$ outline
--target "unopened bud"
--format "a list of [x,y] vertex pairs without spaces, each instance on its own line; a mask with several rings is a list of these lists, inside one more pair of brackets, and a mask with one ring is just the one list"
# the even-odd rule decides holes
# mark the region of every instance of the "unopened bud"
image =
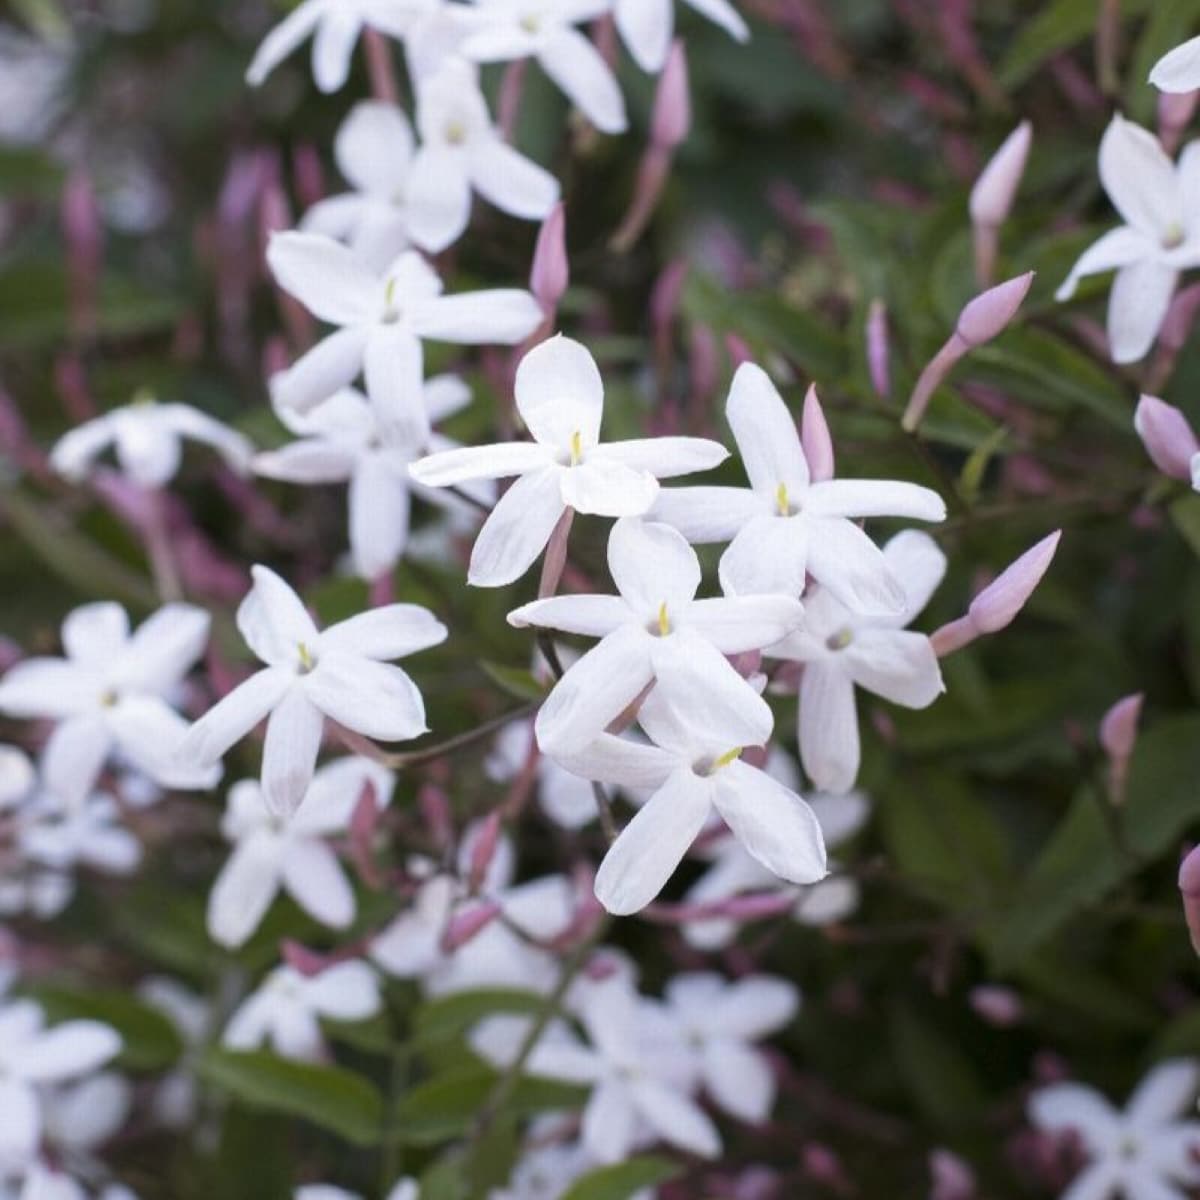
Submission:
[[882,300],[876,299],[870,303],[866,325],[866,348],[868,369],[873,389],[882,398],[887,398],[891,392],[890,365],[890,339],[886,306]]
[[1141,439],[1150,458],[1162,473],[1174,479],[1190,482],[1192,475],[1192,461],[1200,451],[1200,444],[1188,420],[1180,410],[1153,396],[1142,395],[1135,413],[1134,428]]
[[1114,704],[1103,717],[1099,729],[1099,740],[1109,760],[1109,795],[1112,803],[1117,806],[1124,801],[1130,763],[1138,736],[1138,727],[1145,694],[1136,693],[1125,697]]
[[972,1200],[977,1194],[977,1184],[975,1176],[969,1165],[959,1156],[944,1148],[936,1148],[929,1155],[929,1166],[932,1185],[929,1200]]
[[682,41],[677,38],[671,46],[665,67],[658,81],[652,118],[651,136],[654,144],[672,150],[686,139],[691,125],[691,113],[688,66],[686,54]]
[[1048,536],[1018,558],[975,598],[969,607],[969,615],[981,633],[994,633],[1006,627],[1022,609],[1042,579],[1054,557],[1061,537],[1061,529]]
[[476,829],[470,846],[469,867],[469,888],[474,893],[482,887],[497,851],[499,844],[502,822],[500,810],[494,810]]
[[455,915],[447,926],[442,938],[442,948],[447,953],[452,953],[467,944],[495,920],[502,910],[498,903],[490,901],[472,907]]
[[1194,951],[1200,955],[1200,847],[1195,847],[1184,859],[1180,867],[1178,878],[1178,885],[1182,898],[1185,917]]
[[815,386],[810,386],[804,401],[801,425],[801,440],[803,452],[808,464],[811,480],[815,482],[822,482],[833,478],[835,470],[835,457],[831,434]]
[[980,174],[970,194],[969,210],[972,221],[978,225],[1000,226],[1009,216],[1024,172],[1032,142],[1032,124],[1026,119],[1010,133]]
[[560,201],[546,217],[539,231],[534,253],[530,278],[530,289],[548,317],[555,312],[569,284],[569,262],[566,245],[565,207]]
[[1034,272],[1029,272],[988,289],[970,301],[961,312],[956,328],[957,335],[965,342],[968,349],[973,349],[997,337],[1012,321],[1029,291],[1034,277]]
[[1024,1009],[1019,995],[1010,988],[997,985],[980,985],[970,990],[969,1001],[972,1008],[982,1019],[999,1028],[1007,1028],[1019,1023],[1023,1016]]
[[1174,155],[1180,144],[1184,132],[1195,113],[1200,97],[1200,93],[1194,90],[1182,93],[1160,93],[1158,104],[1158,117],[1159,137],[1164,149],[1168,155]]

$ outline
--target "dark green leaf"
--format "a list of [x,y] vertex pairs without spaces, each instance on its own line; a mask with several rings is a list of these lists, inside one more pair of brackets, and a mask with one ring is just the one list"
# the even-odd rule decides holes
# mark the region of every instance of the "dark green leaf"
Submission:
[[593,1170],[578,1180],[562,1195],[562,1200],[627,1200],[642,1189],[656,1186],[679,1174],[679,1165],[665,1158],[647,1155],[632,1158],[625,1162]]

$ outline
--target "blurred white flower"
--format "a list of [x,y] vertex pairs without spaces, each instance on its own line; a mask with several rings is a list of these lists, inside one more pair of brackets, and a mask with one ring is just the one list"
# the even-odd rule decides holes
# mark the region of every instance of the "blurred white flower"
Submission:
[[66,658],[32,658],[14,665],[0,682],[0,712],[12,717],[48,719],[57,722],[41,758],[43,788],[69,804],[79,804],[92,790],[103,767],[114,754],[168,787],[209,788],[219,776],[219,769],[181,769],[172,757],[187,729],[187,723],[168,703],[208,642],[210,618],[204,610],[185,604],[166,604],[131,633],[127,612],[116,603],[100,602],[79,607],[67,616],[61,630]]
[[468,579],[475,586],[505,586],[520,577],[541,554],[565,510],[611,517],[636,516],[647,512],[659,490],[658,479],[711,468],[729,456],[724,447],[708,439],[669,437],[602,443],[600,437],[605,387],[594,358],[582,344],[561,335],[540,343],[522,359],[515,378],[515,406],[534,440],[456,449],[435,454],[414,463],[409,471],[416,481],[436,488],[484,478],[519,477],[495,506],[480,532],[473,549]]
[[365,1021],[379,1012],[382,1004],[377,975],[365,962],[353,960],[335,964],[314,977],[306,976],[287,965],[277,967],[239,1007],[230,1019],[222,1038],[223,1044],[234,1050],[251,1050],[268,1043],[281,1057],[314,1061],[321,1056],[325,1045],[320,1026],[320,1019],[348,1022]]
[[125,875],[132,873],[142,861],[142,847],[135,835],[119,823],[120,812],[111,797],[97,793],[77,804],[64,805],[54,797],[42,796],[19,816],[16,827],[16,846],[25,860],[64,875],[79,866],[88,867],[106,874]]
[[[613,12],[616,26],[631,55],[643,70],[654,73],[660,71],[666,62],[674,32],[674,0],[613,0]],[[749,30],[743,19],[729,0],[683,0],[687,5],[722,28],[740,43],[749,40]]]
[[415,605],[397,604],[377,608],[319,631],[299,597],[280,577],[263,565],[253,569],[254,585],[237,612],[237,626],[251,649],[265,666],[223,698],[189,730],[177,754],[184,763],[213,763],[264,718],[268,718],[262,768],[263,793],[271,811],[290,815],[300,806],[312,779],[326,717],[364,736],[385,741],[408,740],[426,732],[424,700],[408,674],[389,662],[443,642],[448,630],[428,611]]
[[1175,47],[1156,62],[1149,76],[1150,83],[1164,92],[1172,94],[1188,93],[1200,89],[1200,37],[1195,37]]
[[175,1067],[159,1079],[155,1090],[152,1112],[156,1120],[171,1128],[192,1127],[196,1120],[199,1088],[194,1069],[194,1063],[197,1053],[207,1041],[212,1031],[213,1015],[212,1007],[208,1000],[168,977],[151,977],[138,987],[138,997],[166,1016],[178,1033],[183,1043],[183,1053]]

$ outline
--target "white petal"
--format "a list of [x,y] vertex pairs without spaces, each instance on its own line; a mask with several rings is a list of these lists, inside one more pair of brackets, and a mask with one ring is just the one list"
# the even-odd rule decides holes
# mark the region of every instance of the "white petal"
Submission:
[[66,719],[56,727],[44,747],[41,758],[41,771],[44,788],[54,797],[70,808],[82,803],[92,791],[113,745],[113,739],[105,721],[98,715],[80,715]]
[[252,675],[221,700],[192,727],[176,752],[180,763],[204,765],[216,762],[229,748],[252,730],[280,701],[292,682],[292,673],[282,669],[265,669]]
[[566,504],[580,513],[617,518],[643,515],[650,509],[659,490],[658,482],[650,473],[629,468],[615,462],[599,460],[564,469],[560,476],[561,495]]
[[471,189],[466,152],[462,149],[426,144],[418,152],[414,160],[407,195],[407,209],[409,228],[414,241],[429,253],[439,253],[459,239],[468,226],[471,208]]
[[1088,1147],[1094,1150],[1101,1150],[1119,1137],[1119,1120],[1117,1114],[1107,1100],[1095,1089],[1074,1083],[1059,1083],[1037,1090],[1029,1099],[1028,1112],[1031,1122],[1040,1129],[1054,1131],[1073,1129],[1079,1132]]
[[134,633],[126,646],[117,674],[121,682],[157,694],[165,694],[180,681],[201,657],[207,644],[212,619],[208,612],[192,605],[172,603],[165,605],[143,622]]
[[674,0],[616,0],[614,7],[615,23],[623,41],[634,59],[642,70],[651,73],[658,73],[665,64],[674,28]]
[[77,1020],[66,1022],[46,1031],[6,1055],[6,1066],[12,1075],[29,1082],[56,1082],[93,1072],[115,1057],[121,1050],[122,1040],[118,1033],[109,1026],[93,1020]]
[[763,1055],[753,1048],[731,1040],[719,1039],[706,1046],[703,1053],[705,1087],[717,1105],[726,1112],[747,1123],[761,1125],[769,1116],[775,1097],[775,1082],[770,1065]]
[[834,847],[848,840],[861,830],[870,814],[870,802],[863,792],[851,792],[843,795],[815,795],[810,798],[810,804],[821,826],[827,847]]
[[694,601],[687,612],[687,626],[702,636],[724,654],[737,654],[770,646],[782,639],[800,626],[805,613],[799,601],[783,596],[746,596],[733,598],[713,598]]
[[178,471],[182,454],[180,439],[162,422],[156,419],[157,413],[152,409],[145,414],[123,410],[115,414],[115,447],[117,460],[123,472],[133,481],[145,488],[162,488]]
[[59,718],[93,710],[95,704],[94,690],[99,681],[93,674],[82,671],[78,665],[62,659],[32,658],[18,663],[9,670],[0,684],[0,710],[11,717],[26,718],[40,717]]
[[837,667],[821,662],[812,662],[805,666],[800,688],[799,743],[805,771],[816,787],[824,791],[842,793],[854,786],[860,759],[860,744],[853,682]]
[[1102,138],[1099,155],[1099,170],[1101,181],[1112,202],[1127,224],[1149,235],[1163,235],[1181,221],[1174,165],[1155,135],[1117,114],[1112,119]]
[[314,34],[312,50],[312,63],[314,80],[319,90],[325,93],[336,92],[344,85],[349,75],[355,43],[362,29],[362,22],[358,14],[352,11],[347,12],[331,6],[325,9],[325,13]]
[[424,403],[422,382],[423,370],[423,354],[420,342],[409,332],[397,326],[382,326],[373,330],[366,343],[363,366],[366,390],[380,428],[399,444],[414,449],[424,445],[429,435],[429,422]]
[[1128,1102],[1125,1115],[1130,1124],[1139,1129],[1150,1129],[1167,1124],[1189,1109],[1200,1086],[1200,1064],[1190,1059],[1177,1059],[1160,1063],[1142,1080]]
[[544,319],[542,309],[530,292],[518,289],[492,289],[435,298],[424,303],[418,312],[413,313],[414,330],[422,337],[455,343],[470,344],[497,344],[514,345],[529,337]]
[[24,1082],[14,1078],[0,1078],[0,1110],[4,1115],[4,1120],[0,1122],[0,1170],[5,1172],[23,1170],[33,1158],[37,1150],[41,1134],[41,1111],[36,1092]]
[[308,208],[299,222],[298,229],[302,232],[317,234],[345,241],[366,221],[368,212],[376,203],[354,191],[330,196],[316,202]]
[[350,961],[334,965],[307,983],[307,999],[322,1015],[336,1020],[351,1021],[363,1020],[373,1015],[380,1009],[379,980],[373,969],[362,961]]
[[273,377],[271,384],[273,403],[278,407],[301,413],[307,413],[353,382],[362,368],[368,335],[366,327],[351,327],[338,330],[325,338],[284,371]]
[[941,497],[930,489],[906,482],[885,480],[842,480],[821,481],[811,486],[805,498],[805,510],[815,515],[861,518],[882,516],[901,517],[930,521],[945,520],[946,506]]
[[505,919],[524,935],[538,941],[551,941],[561,936],[570,925],[575,915],[575,889],[571,880],[562,875],[550,875],[508,889],[500,899],[502,911]]
[[338,723],[367,737],[385,741],[409,740],[427,732],[424,705],[420,692],[410,677],[400,667],[338,652],[323,653],[316,669],[305,680],[305,690],[312,703]]
[[558,469],[550,466],[519,477],[502,496],[481,528],[472,551],[467,582],[476,587],[500,587],[513,582],[524,574],[544,550],[565,507],[562,499]]
[[807,803],[767,775],[741,762],[735,762],[715,774],[714,802],[721,815],[747,851],[780,878],[796,883],[813,883],[826,875],[826,853],[819,824]]
[[637,626],[625,625],[608,635],[567,670],[539,711],[536,723],[538,742],[544,752],[553,753],[560,747],[569,750],[591,742],[631,703],[651,680],[650,637]]
[[292,834],[313,837],[327,836],[347,830],[365,789],[370,785],[377,805],[383,809],[390,803],[395,781],[392,773],[379,764],[363,757],[347,757],[327,763],[317,771],[302,806],[289,825]]
[[377,660],[388,661],[405,657],[444,642],[449,634],[446,628],[431,612],[421,606],[409,604],[392,604],[365,612],[332,626],[322,634],[320,645],[322,650],[333,650]]
[[661,490],[648,517],[653,520],[664,522],[679,530],[686,540],[694,544],[730,541],[744,525],[755,517],[769,511],[769,506],[750,489],[729,487],[684,487]]
[[461,379],[454,375],[444,374],[428,379],[424,385],[424,399],[431,422],[437,424],[465,409],[470,405],[472,397],[471,388]]
[[216,879],[208,900],[207,925],[210,936],[222,946],[233,948],[243,945],[259,925],[278,891],[282,842],[278,835],[264,834],[251,836],[236,846]]
[[36,772],[28,756],[16,747],[0,745],[0,813],[10,810],[22,804],[29,796],[36,782]]
[[52,448],[50,456],[50,465],[57,472],[72,482],[79,482],[87,476],[96,458],[105,451],[112,441],[115,433],[115,426],[112,417],[107,414],[86,422],[67,432]]
[[247,468],[253,452],[253,446],[245,436],[193,406],[179,403],[158,405],[158,411],[177,434],[212,447],[232,469],[243,473]]
[[253,460],[253,469],[257,475],[272,479],[301,484],[318,484],[343,483],[351,477],[358,457],[352,447],[321,438],[312,438],[293,442],[276,450],[259,453]]
[[627,125],[624,101],[618,83],[603,58],[588,38],[575,29],[562,28],[547,39],[538,56],[538,61],[546,73],[590,121],[601,131],[612,134],[623,132]]
[[757,975],[744,977],[723,988],[721,996],[709,1012],[712,1029],[726,1036],[742,1040],[760,1040],[773,1035],[791,1023],[800,1007],[799,989],[786,980],[768,976]]
[[559,335],[544,341],[525,355],[518,367],[514,384],[516,406],[525,424],[537,442],[561,452],[569,452],[577,438],[583,449],[591,449],[599,439],[604,399],[603,381],[593,356],[581,343]]
[[609,734],[603,734],[585,747],[555,753],[555,760],[574,775],[635,790],[660,788],[679,765],[677,757],[655,746]]
[[413,131],[407,117],[399,107],[389,102],[370,100],[357,103],[339,128],[334,142],[334,154],[340,171],[357,191],[379,194],[391,201],[405,186],[414,147]]
[[274,709],[268,720],[262,760],[262,785],[266,803],[273,813],[290,816],[298,809],[311,782],[320,745],[323,727],[323,712],[311,701],[304,688],[293,686]]
[[858,526],[848,519],[821,517],[809,521],[808,572],[853,612],[868,616],[893,616],[904,611],[906,601],[903,587],[892,573],[882,552]]
[[701,568],[696,554],[677,530],[663,523],[627,518],[618,521],[611,530],[608,546],[608,567],[618,590],[633,610],[649,623],[658,621],[662,605],[666,605],[668,621],[686,612],[701,582]]
[[947,558],[934,539],[921,531],[905,530],[891,538],[883,548],[883,554],[892,573],[903,585],[907,602],[904,611],[897,619],[897,625],[905,626],[924,609],[944,577],[947,567]]
[[722,28],[737,41],[744,42],[749,39],[750,33],[748,26],[729,0],[685,0],[692,8]]
[[1153,243],[1142,233],[1129,226],[1122,226],[1108,232],[1085,250],[1055,294],[1057,301],[1069,300],[1075,293],[1079,279],[1125,266],[1149,256],[1153,253]]
[[736,534],[719,561],[719,577],[723,591],[732,596],[762,596],[774,594],[797,598],[805,588],[810,523],[802,518],[763,513],[749,520]]
[[648,472],[661,480],[713,468],[729,457],[729,452],[720,443],[707,439],[687,437],[658,437],[600,444],[590,453],[593,460],[613,461],[634,469]]
[[307,38],[322,18],[326,7],[318,0],[306,0],[293,9],[284,19],[271,29],[259,47],[246,73],[247,82],[254,86],[260,86],[269,74]]
[[781,484],[793,498],[800,499],[809,485],[809,471],[794,419],[775,386],[765,371],[750,362],[739,367],[735,375],[727,403],[726,414],[752,487],[758,492],[774,497]]
[[478,193],[500,210],[526,220],[543,220],[559,200],[560,186],[555,176],[498,138],[487,138],[473,149],[469,163],[471,182]]
[[199,767],[180,763],[178,755],[190,730],[187,721],[158,696],[125,696],[107,714],[107,723],[122,757],[157,783],[170,788],[209,790],[220,778],[220,768],[211,764]]
[[288,848],[282,864],[284,883],[289,893],[306,912],[323,925],[333,928],[345,928],[353,921],[356,907],[354,893],[333,851],[321,841],[293,841]]
[[621,625],[629,623],[632,618],[631,610],[621,597],[602,595],[563,595],[532,602],[508,613],[508,623],[519,628],[534,626],[593,637],[604,637]]
[[597,872],[595,886],[596,897],[608,911],[617,915],[626,915],[639,911],[657,897],[706,823],[712,808],[710,785],[685,767],[677,770],[638,812],[609,849]]
[[267,262],[276,280],[282,288],[294,296],[319,319],[338,326],[357,325],[373,318],[379,285],[377,278],[364,263],[342,244],[321,235],[290,231],[272,235],[267,250]]
[[409,471],[411,478],[426,486],[442,487],[472,480],[511,477],[545,469],[551,461],[545,448],[535,443],[521,442],[508,442],[476,447],[462,447],[430,455],[411,464]]
[[303,660],[299,648],[304,645],[310,652],[316,647],[320,634],[297,593],[277,574],[262,564],[251,568],[253,587],[239,607],[237,621],[239,631],[256,656],[266,663],[296,666]]
[[589,1155],[602,1165],[619,1163],[632,1149],[635,1133],[636,1115],[625,1088],[613,1081],[603,1081],[595,1088],[583,1113],[581,1137]]
[[1158,335],[1175,291],[1178,275],[1175,269],[1151,260],[1143,260],[1121,268],[1114,278],[1108,309],[1108,334],[1112,358],[1115,363],[1130,363],[1140,361],[1149,351]]
[[1200,37],[1196,37],[1174,48],[1156,62],[1149,77],[1149,82],[1166,93],[1182,94],[1200,89]]
[[705,1158],[715,1158],[721,1153],[722,1145],[718,1131],[706,1114],[689,1098],[657,1081],[642,1077],[630,1086],[631,1097],[637,1109],[664,1141]]
[[840,652],[845,661],[845,667],[857,685],[894,703],[916,709],[928,707],[945,689],[936,654],[929,639],[923,634],[904,630],[864,629],[856,632],[850,645]]
[[127,613],[118,603],[98,602],[75,609],[65,618],[62,628],[62,641],[67,657],[83,665],[106,666],[123,650],[129,635],[129,621]]

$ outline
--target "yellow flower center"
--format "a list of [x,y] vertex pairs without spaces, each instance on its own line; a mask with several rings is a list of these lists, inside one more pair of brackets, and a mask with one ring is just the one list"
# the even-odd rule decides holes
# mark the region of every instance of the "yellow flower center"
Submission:
[[742,751],[742,747],[736,747],[731,749],[716,759],[712,765],[712,770],[715,771],[727,766],[741,757]]
[[777,488],[776,493],[776,501],[778,512],[780,516],[785,516],[789,515],[790,507],[788,490],[786,484],[780,483]]
[[665,600],[660,606],[658,613],[658,628],[660,636],[667,636],[671,631],[671,625]]
[[299,642],[297,648],[302,673],[311,672],[316,666],[315,660],[311,652],[305,643]]
[[571,435],[570,444],[570,466],[576,466],[581,463],[583,452],[581,432],[577,430]]

